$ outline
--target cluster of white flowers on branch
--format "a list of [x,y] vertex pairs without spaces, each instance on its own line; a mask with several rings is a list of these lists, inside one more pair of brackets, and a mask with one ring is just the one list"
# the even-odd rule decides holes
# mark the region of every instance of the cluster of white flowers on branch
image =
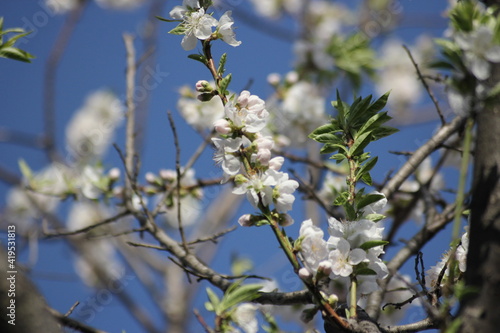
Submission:
[[[177,6],[170,11],[170,16],[174,19],[182,22],[174,29],[169,33],[184,35],[181,44],[185,50],[192,50],[196,45],[199,40],[216,39],[220,39],[232,46],[237,46],[242,43],[236,40],[234,31],[232,27],[234,22],[231,16],[232,12],[228,11],[223,14],[219,20],[215,19],[213,16],[206,13],[206,8],[203,7],[198,0],[184,0],[182,6]],[[213,27],[216,27],[215,32],[211,31]]]
[[[256,209],[260,209],[264,213],[270,212],[270,207],[274,204],[274,212],[278,214],[281,225],[290,225],[294,220],[285,213],[291,210],[295,198],[293,194],[299,185],[297,181],[289,179],[288,173],[279,171],[285,159],[281,156],[271,157],[271,151],[274,145],[273,139],[269,136],[264,136],[261,131],[265,128],[269,114],[265,108],[265,104],[263,100],[247,91],[242,91],[238,97],[231,100],[225,105],[225,117],[214,122],[215,129],[222,137],[212,139],[216,149],[214,160],[221,165],[224,172],[224,182],[234,177],[236,186],[232,192],[236,194],[246,194],[249,201]],[[239,219],[239,223],[244,226],[250,226],[256,223],[259,219],[246,213]]]

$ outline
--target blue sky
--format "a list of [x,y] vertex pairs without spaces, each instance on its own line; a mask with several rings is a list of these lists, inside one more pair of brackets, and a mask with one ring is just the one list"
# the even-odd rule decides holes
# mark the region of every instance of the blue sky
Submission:
[[[119,12],[102,9],[92,2],[85,11],[63,56],[57,73],[56,98],[56,135],[58,147],[64,152],[65,126],[75,110],[79,108],[88,94],[102,88],[109,88],[122,98],[125,91],[125,51],[122,39],[122,32],[139,33],[147,11],[146,5],[133,12]],[[36,135],[43,131],[43,80],[45,61],[64,22],[65,16],[54,16],[38,1],[1,1],[0,8],[5,27],[22,27],[34,31],[20,47],[36,56],[32,64],[28,64],[0,59],[0,94],[1,98],[0,127]],[[148,121],[144,127],[145,144],[142,153],[142,170],[155,172],[162,168],[174,168],[174,147],[166,113],[168,109],[172,111],[181,136],[182,153],[181,160],[185,163],[200,142],[200,138],[176,112],[177,88],[186,84],[193,86],[198,79],[209,79],[209,73],[198,63],[186,58],[188,53],[180,47],[181,37],[166,34],[173,27],[167,23],[160,23],[156,68],[162,73],[161,82],[152,90]],[[88,324],[112,332],[141,332],[135,321],[128,316],[114,296],[90,289],[79,283],[71,263],[72,255],[62,240],[51,240],[40,243],[38,261],[30,274],[52,307],[65,313],[77,299],[87,307]],[[293,68],[292,43],[265,34],[242,22],[236,16],[237,38],[244,42],[236,49],[219,42],[214,49],[215,56],[228,52],[227,70],[233,74],[232,89],[240,90],[252,81],[251,92],[264,98],[272,92],[266,81],[267,75],[272,72],[284,74]],[[265,274],[276,268],[284,287],[295,288],[296,280],[289,278],[283,257],[271,255],[277,247],[270,232],[260,227],[236,231],[224,240],[214,265],[216,269],[227,270],[231,254],[238,253],[253,259],[257,274]],[[404,9],[402,27],[393,33],[411,44],[417,35],[424,32],[433,36],[441,36],[447,22],[440,15],[447,1],[398,1]],[[375,179],[383,179],[388,171],[402,164],[400,159],[386,152],[390,150],[414,150],[431,135],[438,125],[437,120],[400,128],[402,132],[374,144],[372,154],[382,156],[373,174]],[[0,142],[1,166],[19,175],[16,163],[23,157],[35,171],[47,163],[45,155],[38,150],[20,145]],[[159,327],[162,322],[152,307],[152,303],[136,278],[130,276],[124,288],[150,310]],[[448,246],[450,231],[426,247],[429,267]],[[215,170],[209,149],[195,166],[200,176],[205,177]],[[120,161],[115,151],[110,149],[103,163],[108,166],[119,165]],[[5,205],[5,196],[8,186],[0,181],[0,208]],[[452,169],[446,177],[447,187],[454,187],[456,174]],[[408,223],[400,237],[410,235],[419,227]],[[123,147],[124,128],[117,133],[115,141]],[[285,29],[294,31],[287,20],[274,23]],[[298,209],[293,214],[297,222],[306,216]],[[165,11],[157,14],[166,17],[174,2],[168,2]],[[296,235],[300,223],[290,228],[289,234]],[[406,320],[423,314],[421,310],[415,310]],[[20,251],[20,258],[27,261],[28,251]],[[237,10],[248,9],[249,5],[243,2]],[[368,93],[373,93],[373,86],[362,89]],[[100,298],[102,303],[91,307]],[[260,248],[254,248],[257,240]],[[406,270],[412,275],[412,267]],[[135,43],[140,51],[140,42]]]

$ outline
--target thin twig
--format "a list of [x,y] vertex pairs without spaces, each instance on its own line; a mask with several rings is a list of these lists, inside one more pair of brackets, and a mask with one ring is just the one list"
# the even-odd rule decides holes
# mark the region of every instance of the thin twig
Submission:
[[440,108],[438,102],[430,88],[427,83],[421,72],[410,51],[407,46],[403,45],[403,47],[407,53],[412,63],[416,70],[418,76],[425,88],[435,106],[437,112],[441,121],[442,125],[446,125],[446,121]]
[[83,333],[106,333],[105,331],[99,330],[89,326],[81,322],[74,319],[68,317],[51,308],[48,308],[49,311],[56,319],[61,325],[72,329]]
[[176,183],[177,211],[178,227],[182,242],[184,248],[186,252],[189,252],[188,244],[187,243],[182,222],[180,190],[181,188],[181,177],[180,154],[180,147],[176,128],[174,120],[170,111],[167,112],[171,129],[173,134],[174,140],[174,145],[176,149],[176,158],[175,165],[177,178]]
[[87,232],[96,228],[116,221],[123,217],[124,217],[130,214],[131,213],[127,211],[123,211],[123,212],[116,214],[118,215],[113,216],[95,224],[79,229],[71,231],[58,231],[47,233],[44,234],[48,238],[67,236],[79,234]]
[[208,326],[203,317],[202,317],[197,309],[193,309],[193,313],[198,321],[201,325],[205,331],[207,333],[213,333],[213,330]]
[[431,319],[430,318],[426,318],[426,319],[414,323],[403,325],[393,327],[389,327],[385,328],[385,332],[390,333],[409,333],[418,332],[430,329],[436,328],[437,324]]
[[71,307],[64,315],[66,317],[68,317],[80,303],[79,301],[76,301]]
[[138,243],[130,241],[127,241],[126,243],[131,246],[137,247],[141,247],[155,249],[164,251],[168,249],[167,248],[163,246],[153,245],[152,244]]
[[209,242],[217,243],[217,239],[237,229],[237,226],[234,226],[230,228],[225,230],[224,230],[209,237],[200,238],[196,240],[192,241],[191,241],[187,244],[192,245],[200,243],[205,242],[211,241]]
[[441,127],[439,131],[421,147],[414,152],[408,160],[385,186],[381,191],[387,198],[391,198],[394,193],[398,190],[401,185],[416,169],[422,162],[427,157],[455,132],[464,125],[466,118],[458,115],[457,117],[447,124]]

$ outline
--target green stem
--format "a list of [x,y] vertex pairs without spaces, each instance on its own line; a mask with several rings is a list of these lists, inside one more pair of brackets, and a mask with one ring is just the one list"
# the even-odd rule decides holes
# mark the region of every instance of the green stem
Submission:
[[468,118],[465,127],[464,133],[465,133],[463,145],[463,152],[461,164],[460,175],[456,200],[456,206],[454,214],[454,221],[451,244],[452,244],[452,249],[450,254],[449,275],[448,284],[452,284],[454,279],[454,275],[456,264],[456,260],[455,255],[460,235],[461,224],[463,209],[463,204],[465,196],[465,190],[467,174],[469,166],[471,144],[472,140],[472,133],[474,122],[473,118]]
[[351,277],[351,285],[350,304],[350,309],[349,313],[351,318],[356,318],[357,316],[357,295],[356,297],[357,291],[357,281],[356,277]]
[[294,269],[295,273],[297,273],[301,267],[299,262],[294,252],[291,244],[287,237],[282,231],[279,226],[278,222],[268,214],[264,213],[270,223],[270,225],[281,247],[284,251],[288,259],[292,265]]
[[454,217],[454,224],[452,236],[452,241],[456,240],[459,236],[461,227],[461,219],[463,207],[463,203],[465,195],[465,188],[467,173],[469,165],[470,154],[470,150],[472,139],[472,130],[474,123],[473,119],[469,118],[466,123],[465,128],[465,134],[463,146],[463,154],[461,164],[460,175],[456,200],[456,205]]
[[349,164],[349,191],[348,202],[352,205],[354,205],[354,203],[356,192],[355,193],[356,187],[356,178],[357,164],[355,160],[351,157],[348,158]]

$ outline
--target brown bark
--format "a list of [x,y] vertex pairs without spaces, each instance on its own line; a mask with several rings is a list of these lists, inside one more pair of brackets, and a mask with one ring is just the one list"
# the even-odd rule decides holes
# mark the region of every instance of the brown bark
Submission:
[[[462,325],[460,332],[465,333],[480,333],[498,332],[500,324],[500,185],[500,98],[496,98],[492,103],[488,103],[477,115],[477,129],[471,209],[470,242],[465,277],[467,285],[477,289],[477,293],[471,295],[462,301],[460,314]],[[491,76],[487,84],[491,87],[500,81],[500,64],[493,64]],[[488,5],[495,3],[500,5],[500,1],[483,1]]]

